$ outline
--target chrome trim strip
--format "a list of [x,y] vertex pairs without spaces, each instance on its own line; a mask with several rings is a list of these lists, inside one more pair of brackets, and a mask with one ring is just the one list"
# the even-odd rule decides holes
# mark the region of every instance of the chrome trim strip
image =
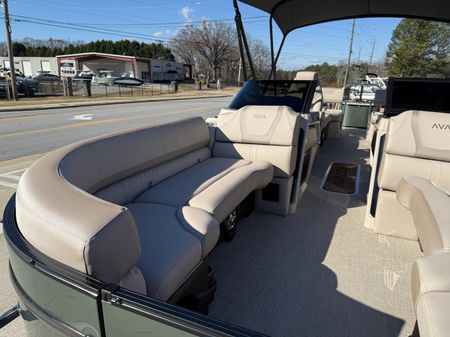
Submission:
[[0,316],[0,329],[1,329],[14,320],[18,317],[19,317],[20,311],[19,305],[17,303],[17,305],[11,308],[2,314]]

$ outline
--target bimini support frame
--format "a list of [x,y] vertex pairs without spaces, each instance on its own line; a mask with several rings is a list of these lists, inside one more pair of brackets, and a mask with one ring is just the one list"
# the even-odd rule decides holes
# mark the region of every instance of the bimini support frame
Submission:
[[[256,75],[254,69],[251,54],[249,49],[240,11],[238,4],[238,0],[233,0],[233,3],[235,11],[235,20],[237,32],[240,54],[243,69],[244,77],[245,82],[248,79],[246,59],[247,58],[251,73],[252,78],[256,80]],[[283,34],[281,42],[276,55],[275,54],[273,31],[273,14],[277,7],[281,4],[291,0],[286,0],[281,2],[274,7],[271,12],[269,21],[270,31],[271,62],[271,70],[269,74],[268,79],[276,80],[276,66],[284,44],[287,34]]]
[[[233,3],[235,11],[235,21],[240,52],[241,61],[244,77],[244,81],[248,80],[247,66],[247,62],[250,68],[252,78],[256,80],[256,76],[251,55],[248,44],[239,8],[237,0],[233,0]],[[246,55],[248,57],[246,62]],[[243,52],[245,47],[245,53]]]

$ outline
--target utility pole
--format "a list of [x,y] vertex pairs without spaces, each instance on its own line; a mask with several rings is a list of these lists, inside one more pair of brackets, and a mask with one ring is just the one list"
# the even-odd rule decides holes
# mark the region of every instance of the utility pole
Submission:
[[10,67],[10,73],[12,90],[12,94],[13,100],[17,100],[18,98],[16,83],[15,68],[15,66],[13,54],[13,46],[11,38],[11,29],[9,16],[8,5],[8,0],[0,0],[1,3],[3,4],[4,10],[5,25],[6,31],[7,45]]
[[242,58],[241,56],[239,63],[238,77],[237,82],[238,88],[241,84],[241,76],[242,62]]
[[373,41],[371,54],[370,59],[368,72],[370,72],[371,67],[372,65],[373,57],[375,46],[376,40],[374,39]]
[[349,72],[350,65],[351,61],[352,50],[353,44],[354,35],[355,27],[355,19],[353,19],[351,36],[349,48],[349,51],[347,63],[343,87],[344,85],[344,88],[347,83]]

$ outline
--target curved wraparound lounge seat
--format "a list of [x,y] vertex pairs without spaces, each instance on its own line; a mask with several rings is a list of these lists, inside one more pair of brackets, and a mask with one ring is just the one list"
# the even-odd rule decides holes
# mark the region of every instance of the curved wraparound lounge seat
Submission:
[[[286,107],[246,107],[233,113],[241,117],[234,121],[240,132],[238,137],[230,136],[226,120],[231,114],[222,114],[214,139],[210,139],[210,131],[202,118],[193,118],[169,124],[114,134],[77,143],[52,152],[42,158],[26,171],[19,183],[16,200],[17,223],[24,237],[36,248],[53,259],[105,282],[118,284],[129,289],[164,300],[179,299],[179,292],[204,264],[208,255],[218,242],[221,222],[252,192],[262,188],[271,182],[274,175],[288,177],[292,174],[296,165],[301,116]],[[241,156],[240,151],[221,153],[216,146],[230,149],[245,148]],[[252,120],[256,113],[261,118],[256,121]]]

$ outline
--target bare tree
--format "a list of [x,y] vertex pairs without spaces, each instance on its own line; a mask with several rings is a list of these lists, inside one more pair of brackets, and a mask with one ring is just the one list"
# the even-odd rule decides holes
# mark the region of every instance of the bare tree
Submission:
[[171,41],[170,45],[174,54],[183,62],[190,63],[194,65],[198,73],[203,72],[206,76],[214,81],[220,77],[221,71],[228,67],[230,63],[237,62],[236,55],[236,37],[234,29],[230,26],[220,21],[209,21],[205,20],[198,26],[188,25],[183,27],[174,37]]
[[270,70],[271,66],[270,51],[260,40],[252,39],[250,41],[250,50],[255,71],[256,77],[260,79],[264,79],[268,77]]
[[[219,78],[226,81],[236,81],[238,75],[240,64],[240,57],[238,48],[236,31],[232,26],[220,21],[212,21],[204,20],[197,26],[191,25],[183,26],[173,38],[170,43],[171,50],[180,61],[194,65],[196,75],[204,74],[209,79],[216,80]],[[259,78],[265,77],[267,72],[270,67],[270,57],[268,49],[260,40],[250,40],[250,47],[256,72]]]

